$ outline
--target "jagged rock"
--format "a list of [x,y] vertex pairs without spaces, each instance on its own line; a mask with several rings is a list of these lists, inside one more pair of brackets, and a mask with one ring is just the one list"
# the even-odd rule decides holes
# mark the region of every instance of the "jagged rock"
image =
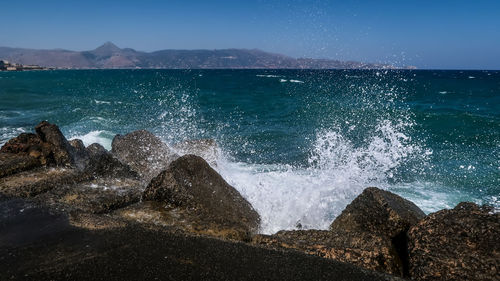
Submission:
[[191,154],[199,156],[206,160],[211,166],[216,166],[216,163],[218,155],[218,150],[216,141],[212,139],[200,139],[196,140],[189,140],[174,144],[172,148],[180,154],[180,155]]
[[27,155],[38,159],[42,165],[47,165],[54,164],[60,166],[72,166],[75,162],[74,153],[75,149],[66,139],[62,134],[57,126],[49,123],[46,121],[41,121],[35,128],[36,134],[28,133],[22,133],[17,137],[10,140],[0,149],[0,152],[4,152],[17,154],[25,156]]
[[41,162],[34,157],[27,155],[22,155],[11,153],[6,153],[0,152],[0,178],[13,174],[23,171],[32,169],[41,166]]
[[51,155],[56,165],[67,166],[74,164],[73,148],[64,136],[59,129],[57,125],[48,123],[47,121],[42,121],[34,128],[37,134],[43,142],[49,144],[51,151]]
[[258,214],[247,201],[214,170],[201,157],[193,155],[185,155],[171,163],[168,168],[152,180],[144,192],[143,199],[164,202],[174,207],[178,207],[187,209],[194,215],[198,217],[199,225],[198,229],[212,229],[215,224],[226,229],[230,228],[242,233],[246,236],[257,231],[260,222],[260,218]]
[[103,176],[113,178],[137,178],[139,177],[138,173],[133,170],[127,165],[123,163],[119,160],[113,155],[109,152],[100,144],[95,143],[87,146],[87,152],[89,156],[89,159],[86,170],[95,176],[101,177]]
[[[384,245],[380,248],[373,248],[372,241],[368,240],[362,240],[355,244],[357,248],[367,251],[371,250],[381,253],[378,258],[381,264],[388,265],[383,271],[393,274],[403,276],[409,276],[408,268],[407,233],[409,228],[426,215],[413,203],[393,193],[373,187],[368,187],[359,196],[354,199],[334,221],[330,226],[330,231],[341,233],[348,243],[352,237],[360,236],[360,233],[365,234],[377,240],[382,240],[386,242],[382,243],[376,243],[376,245]],[[392,245],[392,249],[389,251],[385,250]]]
[[346,231],[352,231],[371,232],[384,235],[393,238],[408,230],[412,226],[426,215],[413,203],[393,193],[373,187],[367,188],[347,206],[344,210],[333,222],[330,226],[330,231],[335,231],[339,230]]
[[78,139],[74,139],[69,141],[69,143],[73,149],[73,155],[75,163],[79,168],[83,169],[88,164],[89,158],[89,153],[84,144],[82,140]]
[[500,280],[500,213],[493,213],[491,207],[484,206],[480,207],[474,203],[464,202],[449,210],[443,210],[430,214],[409,230],[409,249],[410,273],[413,278],[419,280]]
[[147,182],[156,176],[170,164],[174,160],[178,157],[170,150],[168,146],[157,137],[151,133],[145,130],[138,130],[125,135],[116,135],[112,142],[112,153],[119,159],[130,166],[135,171]]

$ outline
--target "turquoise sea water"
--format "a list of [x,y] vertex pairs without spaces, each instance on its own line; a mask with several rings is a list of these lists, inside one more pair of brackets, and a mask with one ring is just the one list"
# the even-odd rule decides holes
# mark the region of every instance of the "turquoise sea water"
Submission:
[[292,229],[299,221],[305,228],[327,228],[332,219],[357,195],[367,186],[378,186],[397,193],[414,202],[426,212],[453,207],[461,201],[491,204],[500,210],[500,71],[429,71],[336,70],[328,71],[270,70],[80,70],[76,71],[0,72],[0,145],[22,132],[29,131],[41,120],[48,120],[59,125],[67,138],[81,138],[87,145],[97,141],[109,149],[113,135],[143,128],[152,131],[170,144],[187,139],[214,138],[219,143],[220,153],[216,169],[251,202],[263,218],[263,231],[269,233],[282,229]]

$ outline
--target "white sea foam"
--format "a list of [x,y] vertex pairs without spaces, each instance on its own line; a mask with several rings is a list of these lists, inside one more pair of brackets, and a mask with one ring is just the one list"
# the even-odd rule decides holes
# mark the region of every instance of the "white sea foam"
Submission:
[[303,81],[299,80],[295,80],[292,79],[288,81],[291,81],[289,82],[296,83],[305,83]]
[[86,134],[73,136],[69,139],[81,139],[83,142],[85,146],[87,146],[93,143],[98,143],[108,150],[112,149],[111,148],[111,144],[112,140],[115,135],[111,132],[107,131],[92,131]]
[[223,156],[217,163],[217,169],[226,180],[243,194],[260,214],[262,219],[262,233],[273,233],[282,229],[294,229],[299,222],[305,228],[327,229],[332,220],[366,187],[374,185],[384,188],[388,187],[388,180],[393,176],[391,172],[411,156],[422,153],[422,149],[411,143],[409,137],[400,131],[402,124],[395,124],[385,120],[381,120],[363,146],[357,147],[348,139],[336,130],[331,130],[318,133],[307,167],[294,167],[286,165],[261,165],[227,161]]
[[112,102],[108,101],[95,100],[93,101],[97,104],[112,104],[110,103]]
[[285,76],[277,75],[265,75],[259,74],[255,76],[259,77],[274,78],[278,78],[283,77]]
[[280,82],[283,83],[289,81],[285,79],[280,79]]

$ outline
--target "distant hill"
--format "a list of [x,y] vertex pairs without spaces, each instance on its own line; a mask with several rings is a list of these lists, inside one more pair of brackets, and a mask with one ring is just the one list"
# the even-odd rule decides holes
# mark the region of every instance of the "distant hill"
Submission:
[[0,59],[22,64],[31,64],[54,68],[89,69],[153,68],[168,69],[221,69],[225,68],[234,69],[355,69],[394,69],[392,65],[321,59],[302,58],[297,59],[283,55],[270,53],[255,49],[232,49],[210,50],[164,50],[152,52],[143,52],[128,48],[119,48],[110,41],[93,50],[80,52],[58,49],[46,50],[0,47]]

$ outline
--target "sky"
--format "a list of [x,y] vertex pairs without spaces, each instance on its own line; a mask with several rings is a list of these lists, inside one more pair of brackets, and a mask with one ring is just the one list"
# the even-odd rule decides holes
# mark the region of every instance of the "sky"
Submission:
[[390,63],[398,65],[413,65],[420,68],[449,69],[500,69],[500,0],[451,1],[443,0],[352,1],[286,0],[236,0],[164,1],[144,0],[138,1],[88,0],[84,1],[60,0],[0,0],[1,21],[0,26],[0,46],[45,49],[91,50],[109,40],[122,48],[127,47],[142,51],[152,51],[164,49],[195,49],[254,48],[295,57],[303,57]]

